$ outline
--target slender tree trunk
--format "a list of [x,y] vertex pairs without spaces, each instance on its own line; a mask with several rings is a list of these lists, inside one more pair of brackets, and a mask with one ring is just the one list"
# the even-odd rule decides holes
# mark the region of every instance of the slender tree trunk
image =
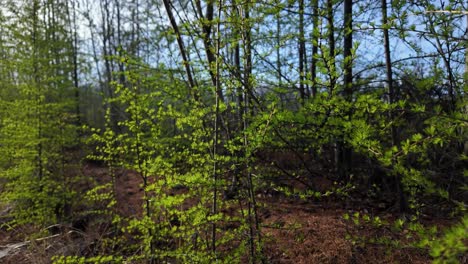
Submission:
[[[110,5],[109,0],[100,1],[101,15],[102,22],[101,26],[102,34],[102,46],[104,58],[105,74],[106,82],[102,84],[105,88],[105,95],[109,99],[114,98],[114,94],[113,90],[111,86],[112,81],[114,80],[112,74],[114,70],[113,67],[113,63],[111,58],[113,55],[112,45],[113,31],[113,25],[112,16],[110,10]],[[113,131],[118,131],[117,109],[115,103],[111,102],[107,103],[107,106],[110,110],[109,114],[111,126]]]
[[[238,130],[242,130],[243,112],[243,94],[242,83],[241,64],[240,41],[236,41],[235,46],[234,54],[235,72],[235,76],[238,81],[237,92],[236,90],[237,97]],[[240,25],[236,25],[234,28],[234,38],[239,39],[241,34],[239,29]],[[240,17],[239,6],[232,5],[232,11],[239,19]]]
[[[142,145],[141,131],[143,130],[141,123],[142,123],[141,116],[142,118],[142,114],[140,111],[141,107],[139,102],[140,90],[138,86],[134,87],[135,92],[133,101],[135,106],[135,112],[132,118],[135,122],[137,132],[135,134],[135,139],[136,147],[135,145],[136,155],[137,167],[143,181],[143,188],[144,192],[143,194],[143,198],[145,202],[145,217],[152,218],[151,203],[151,198],[147,191],[148,183],[148,173],[146,168],[144,168],[144,162],[145,158],[143,157],[142,150],[143,150]],[[153,231],[150,226],[147,231],[150,238],[149,243],[150,256],[148,262],[150,264],[157,263],[154,257],[155,251],[155,246],[154,239],[155,239]]]
[[[247,0],[244,6],[243,27],[244,55],[244,87],[245,91],[244,98],[243,130],[246,131],[249,125],[247,119],[251,112],[250,106],[251,106],[249,95],[252,94],[251,78],[252,70],[252,51],[251,32],[250,9],[252,6],[251,0]],[[245,166],[245,170],[247,174],[247,185],[249,197],[248,202],[249,235],[249,243],[251,259],[252,264],[257,258],[255,248],[255,238],[257,238],[258,246],[261,246],[261,237],[259,221],[257,211],[257,206],[255,196],[251,170],[250,165],[250,157],[248,153],[249,142],[246,133],[244,133],[244,144]],[[263,262],[262,255],[261,257],[262,261]]]
[[86,1],[87,7],[86,5],[86,10],[85,17],[88,21],[88,25],[90,32],[91,43],[93,55],[93,59],[95,64],[97,74],[99,83],[101,86],[101,92],[104,96],[105,92],[105,90],[104,90],[102,85],[103,83],[103,79],[100,67],[99,66],[99,59],[98,55],[96,42],[95,40],[96,38],[93,21],[92,17],[90,16],[91,10],[91,8],[88,1]]
[[[335,44],[334,12],[334,7],[333,0],[327,0],[326,4],[327,8],[327,16],[326,14],[327,21],[329,49],[328,57],[328,61],[326,61],[329,78],[330,85],[329,90],[330,95],[334,95],[337,81],[336,63],[335,56],[336,53],[335,48]],[[342,139],[336,139],[335,144],[334,157],[335,155],[335,167],[338,179],[343,179],[342,173],[344,173],[343,164],[343,144]]]
[[[106,82],[109,83],[112,81],[112,67],[110,59],[112,55],[111,46],[111,28],[110,15],[109,4],[107,0],[101,1],[102,32],[103,36],[102,35],[103,53],[104,57],[105,67]],[[107,90],[109,98],[113,96],[109,86]]]
[[[238,40],[241,34],[240,29],[240,24],[234,26],[233,32],[234,38],[237,40],[234,45],[234,75],[237,81],[238,80],[236,89],[237,119],[237,126],[236,131],[241,132],[243,128],[243,124],[244,114],[243,109],[244,99],[242,86],[241,59],[240,45],[241,45],[240,41]],[[242,165],[238,165],[232,177],[231,184],[230,188],[226,194],[226,198],[230,199],[233,198],[238,191],[237,187],[238,183],[238,176],[242,170]],[[236,16],[236,21],[239,21],[240,17],[239,7],[234,4],[231,8],[232,14]],[[240,148],[235,154],[239,164],[241,164],[241,160],[244,155],[242,150]]]
[[280,87],[282,87],[282,71],[281,66],[282,68],[281,57],[281,13],[279,10],[277,14],[276,27],[276,46],[277,44],[276,51],[276,59],[277,75],[279,86]]
[[[386,80],[388,88],[389,94],[389,101],[391,104],[395,102],[395,96],[393,82],[392,64],[388,30],[387,25],[388,21],[387,20],[387,0],[382,0],[382,21],[383,25],[384,47],[385,58],[386,72]],[[392,145],[396,145],[397,143],[395,128],[392,124],[391,138],[392,136]],[[390,120],[393,120],[393,115],[391,113]]]
[[[352,101],[353,93],[353,58],[352,54],[353,44],[353,27],[352,29],[353,22],[352,18],[353,12],[353,0],[344,0],[344,65],[343,64],[344,72],[344,96],[347,101],[350,102]],[[341,168],[340,178],[345,180],[347,183],[350,179],[349,175],[351,171],[352,157],[352,149],[344,143],[343,138],[341,141],[343,154],[342,155],[343,160],[342,163],[342,170]],[[350,111],[348,114],[350,121],[351,119],[352,113]]]
[[[465,44],[465,60],[464,77],[463,94],[461,100],[463,100],[463,102],[468,102],[468,13],[467,12],[466,17]],[[465,140],[465,141],[460,144],[462,144],[461,149],[464,154],[464,155],[468,155],[468,140]],[[468,105],[464,104],[466,105],[462,105],[462,107],[461,112],[466,115],[468,115]],[[467,0],[467,4],[468,6],[468,2]]]
[[75,0],[71,1],[71,7],[69,6],[67,0],[66,8],[68,24],[71,33],[72,41],[71,39],[72,57],[72,63],[73,67],[72,72],[72,77],[74,88],[75,106],[76,124],[78,131],[80,131],[81,123],[80,100],[79,79],[78,72],[79,68],[78,61],[78,33],[76,17],[76,4]]
[[353,92],[353,77],[352,68],[353,64],[352,51],[353,40],[352,17],[352,0],[344,0],[344,44],[343,48],[344,54],[344,95],[347,101],[351,101]]
[[[396,99],[395,100],[396,95],[394,89],[393,81],[392,64],[390,46],[390,42],[388,29],[387,6],[387,0],[382,0],[382,22],[383,26],[384,48],[385,57],[386,73],[386,80],[388,88],[389,96],[389,103],[391,104],[395,103]],[[400,212],[406,212],[408,209],[407,200],[405,195],[401,177],[401,175],[395,175],[395,182],[396,190],[398,197],[398,205]],[[392,123],[391,128],[391,140],[392,146],[399,146],[399,140],[397,137],[396,127],[393,124],[393,120],[394,116],[391,110],[389,114],[389,119]]]
[[[221,88],[220,79],[220,62],[219,58],[220,54],[221,39],[220,26],[220,21],[218,21],[216,25],[216,29],[215,58],[215,99],[215,112],[214,127],[213,150],[213,194],[212,215],[217,215],[218,191],[217,185],[218,183],[218,162],[217,164],[218,152],[219,125],[220,119],[220,102],[222,93],[220,93]],[[214,256],[217,254],[216,249],[216,222],[213,221],[212,226],[212,245],[211,245]],[[222,2],[224,0],[219,0],[218,11],[218,18],[221,18]]]
[[334,92],[337,80],[336,72],[335,57],[335,36],[334,19],[333,4],[333,0],[327,0],[327,11],[328,33],[329,51],[327,65],[330,82],[330,95]]
[[[251,88],[250,85],[251,63],[251,32],[249,19],[250,17],[250,1],[248,1],[244,4],[243,11],[243,15],[244,15],[242,23],[244,25],[242,31],[243,35],[244,49],[244,81],[243,79],[245,95],[244,96],[244,104],[243,109],[244,113],[243,126],[243,130],[246,131],[248,126],[247,120],[249,109],[250,104],[248,95]],[[251,191],[253,187],[250,183],[251,183],[251,177],[249,159],[247,155],[248,140],[246,135],[244,132],[244,148],[245,170],[247,174],[247,186],[249,195],[248,202],[248,211],[249,233],[249,250],[252,264],[255,260],[255,235],[253,215],[254,214],[252,208],[253,207]]]
[[467,96],[468,88],[468,12],[466,15],[466,21],[465,40],[465,57],[464,82],[464,94],[465,98]]
[[[200,0],[196,0],[197,11],[200,17],[203,21],[202,28],[202,37],[206,55],[208,63],[208,69],[211,79],[213,86],[216,86],[217,80],[217,75],[212,65],[216,65],[216,57],[213,51],[216,47],[213,47],[212,38],[212,26],[214,15],[214,1],[210,0],[206,2],[206,10],[204,15],[201,5]],[[221,102],[224,102],[224,94],[221,88],[217,93],[219,98]]]
[[73,7],[72,5],[73,13],[73,80],[75,91],[75,98],[76,104],[75,108],[76,118],[77,125],[79,130],[81,130],[81,126],[82,120],[81,122],[80,100],[79,79],[78,72],[79,65],[78,64],[78,31],[76,17],[76,10],[75,3],[73,0]]
[[31,39],[33,47],[32,60],[34,85],[35,91],[36,114],[37,130],[37,138],[38,142],[37,147],[37,157],[36,155],[37,163],[38,179],[41,181],[43,177],[44,170],[43,159],[43,149],[42,138],[43,134],[42,129],[42,101],[41,97],[42,91],[40,82],[39,69],[39,31],[39,19],[38,14],[40,6],[38,5],[40,4],[38,0],[34,0],[32,4],[32,23],[33,21],[32,30],[32,34]]
[[140,58],[140,40],[141,42],[140,35],[140,23],[142,23],[140,20],[140,4],[139,0],[133,0],[132,3],[131,18],[131,25],[132,29],[131,34],[131,39],[130,54],[131,54],[136,57]]
[[[90,16],[91,8],[88,0],[84,2],[86,5],[85,10],[84,17],[87,21],[87,25],[89,29],[90,36],[91,42],[91,46],[94,64],[96,70],[100,92],[102,94],[103,100],[106,93],[106,91],[99,61],[98,50],[96,41],[97,37],[95,32],[97,31],[95,28],[92,17]],[[98,117],[95,116],[97,111],[93,111],[93,115],[92,120],[97,124],[103,124],[98,122]],[[109,109],[108,102],[104,101],[104,109]],[[99,120],[103,120],[104,116],[101,115]]]
[[247,3],[245,4],[244,13],[244,21],[242,22],[244,25],[243,31],[244,49],[244,57],[245,55],[244,62],[244,81],[245,91],[250,91],[251,87],[251,85],[250,87],[251,82],[250,78],[252,70],[252,55],[251,36],[250,13],[250,0],[247,0]]
[[284,107],[285,103],[285,95],[282,90],[283,86],[283,77],[282,68],[281,45],[282,47],[281,38],[281,33],[282,29],[281,25],[282,23],[281,16],[282,18],[281,11],[278,11],[276,15],[276,34],[275,38],[276,42],[276,70],[278,82],[278,87],[280,88],[279,93],[279,95],[281,103],[281,107]]
[[317,93],[317,85],[316,81],[317,75],[317,58],[318,52],[319,30],[319,23],[318,25],[319,19],[318,8],[319,8],[318,4],[318,0],[312,0],[312,10],[313,22],[312,43],[311,65],[311,70],[312,92],[312,96],[315,97]]
[[[117,27],[117,51],[119,56],[124,56],[122,42],[123,44],[122,33],[122,24],[121,9],[120,0],[115,0],[116,17]],[[120,84],[125,86],[125,78],[126,80],[125,73],[125,65],[123,61],[122,60],[118,60],[119,78],[119,82]]]
[[163,3],[172,27],[174,31],[176,38],[177,43],[182,57],[183,63],[186,73],[189,85],[190,91],[194,100],[199,101],[199,95],[196,89],[196,84],[192,75],[192,71],[190,65],[190,61],[187,55],[186,49],[180,32],[179,27],[176,21],[172,11],[171,0],[163,0]]
[[299,0],[299,37],[298,41],[299,51],[299,88],[300,98],[301,104],[303,104],[306,97],[305,80],[306,57],[305,37],[304,32],[304,0]]

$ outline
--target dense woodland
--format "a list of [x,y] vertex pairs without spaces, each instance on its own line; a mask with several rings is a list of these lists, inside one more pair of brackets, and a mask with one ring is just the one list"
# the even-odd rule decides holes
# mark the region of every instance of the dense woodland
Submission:
[[[302,210],[317,205],[335,208],[348,231],[346,238],[356,253],[377,244],[384,250],[410,249],[438,263],[462,263],[467,260],[468,227],[467,206],[468,104],[468,2],[460,0],[415,1],[395,0],[262,0],[127,0],[0,0],[0,202],[0,235],[29,243],[21,247],[29,263],[284,263],[270,246],[276,243],[269,230],[298,227],[267,222],[267,213],[286,201]],[[138,197],[130,201],[120,198],[128,183],[121,181],[129,175],[135,176]],[[40,247],[64,236],[69,236],[63,247]],[[353,232],[355,226],[378,233],[377,238]],[[305,259],[303,263],[341,263],[336,259]],[[84,250],[64,246],[80,240]],[[86,239],[91,229],[97,234],[91,242]],[[295,239],[301,243],[308,240],[307,234]],[[363,263],[349,258],[342,263]]]

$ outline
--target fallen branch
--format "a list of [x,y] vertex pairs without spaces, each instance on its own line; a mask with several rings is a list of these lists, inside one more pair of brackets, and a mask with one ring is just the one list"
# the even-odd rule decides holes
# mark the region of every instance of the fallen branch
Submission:
[[[3,246],[0,245],[0,259],[9,255],[12,251],[20,249],[25,246],[29,245],[31,242],[31,240],[27,240],[29,241],[19,242],[21,243],[10,244]],[[59,236],[62,234],[57,234],[53,235],[45,237],[32,240],[32,241],[37,242],[38,242],[54,238]]]

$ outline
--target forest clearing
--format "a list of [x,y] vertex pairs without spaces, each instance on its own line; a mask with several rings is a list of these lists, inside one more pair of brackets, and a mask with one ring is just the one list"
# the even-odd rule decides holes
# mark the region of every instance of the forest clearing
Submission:
[[392,1],[340,0],[127,0],[0,0],[0,263],[317,263],[468,263],[468,99],[468,2],[453,0]]

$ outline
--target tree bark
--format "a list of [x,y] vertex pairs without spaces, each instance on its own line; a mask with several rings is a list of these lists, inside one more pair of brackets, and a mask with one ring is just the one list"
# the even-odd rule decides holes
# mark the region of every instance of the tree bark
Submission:
[[[385,61],[386,69],[386,80],[388,88],[389,98],[389,103],[392,104],[396,101],[394,88],[393,83],[393,79],[392,64],[390,46],[390,42],[388,30],[387,5],[387,0],[382,0],[382,17],[384,44]],[[395,179],[396,191],[398,196],[398,200],[397,204],[399,208],[400,212],[405,212],[408,210],[408,206],[406,196],[404,192],[401,175],[394,175]],[[392,146],[399,146],[399,140],[397,137],[396,127],[393,124],[394,115],[391,110],[389,113],[389,119],[392,123],[391,128],[391,142]]]
[[42,91],[40,82],[39,69],[39,31],[39,19],[38,14],[40,6],[39,0],[34,0],[32,4],[33,5],[31,14],[32,18],[32,22],[31,43],[33,47],[32,52],[32,58],[33,76],[35,92],[36,113],[37,129],[37,137],[38,143],[36,149],[37,149],[37,153],[36,157],[37,161],[37,168],[38,178],[40,182],[43,177],[44,172],[43,155],[43,148],[42,139],[43,135],[42,128],[42,98],[41,100]]
[[347,101],[351,101],[352,99],[353,89],[352,84],[353,80],[352,65],[353,65],[352,58],[353,33],[352,24],[352,0],[344,0],[344,44],[343,48],[344,54],[344,95]]
[[[344,24],[343,31],[344,29],[343,50],[344,62],[343,66],[344,74],[344,89],[343,94],[345,99],[350,102],[352,101],[353,90],[352,81],[353,83],[352,70],[352,37],[353,33],[352,24],[352,0],[344,0]],[[350,179],[350,175],[352,159],[352,151],[350,147],[346,146],[343,136],[337,140],[336,147],[336,156],[335,154],[338,178],[343,181],[348,182]],[[350,120],[352,113],[348,112],[347,114]]]
[[183,60],[183,64],[185,69],[188,81],[191,94],[193,98],[197,101],[199,101],[199,95],[196,89],[196,85],[194,79],[192,75],[192,71],[190,67],[190,62],[187,55],[185,46],[177,23],[173,14],[170,0],[163,0],[163,3],[172,27],[176,36],[176,40]]
[[330,95],[334,92],[337,80],[336,72],[335,57],[335,35],[334,37],[335,32],[334,23],[333,0],[327,0],[327,11],[328,33],[329,51],[327,65],[329,73],[330,85]]
[[[217,78],[218,76],[213,67],[213,65],[216,65],[216,55],[212,52],[216,47],[213,46],[213,42],[211,38],[212,36],[212,24],[214,17],[214,1],[208,0],[206,4],[206,11],[204,15],[201,7],[200,0],[196,0],[196,4],[197,10],[201,19],[203,20],[202,25],[202,37],[206,55],[208,63],[208,69],[211,79],[213,87],[217,85]],[[220,101],[224,103],[224,95],[221,89],[217,91],[217,95]]]
[[311,65],[311,70],[312,92],[312,96],[315,97],[317,93],[317,85],[316,81],[317,75],[317,58],[318,52],[319,30],[319,24],[318,26],[319,19],[318,8],[319,8],[318,4],[318,0],[313,0],[312,5],[313,26],[312,39],[312,44]]
[[[465,97],[466,97],[468,90],[468,12],[466,15],[466,21],[465,40],[465,57],[464,82],[464,93]],[[468,6],[468,3],[467,4]]]
[[300,99],[302,105],[305,101],[306,95],[305,81],[306,57],[305,35],[304,33],[304,0],[299,0],[299,37],[298,41],[299,51],[299,85]]

